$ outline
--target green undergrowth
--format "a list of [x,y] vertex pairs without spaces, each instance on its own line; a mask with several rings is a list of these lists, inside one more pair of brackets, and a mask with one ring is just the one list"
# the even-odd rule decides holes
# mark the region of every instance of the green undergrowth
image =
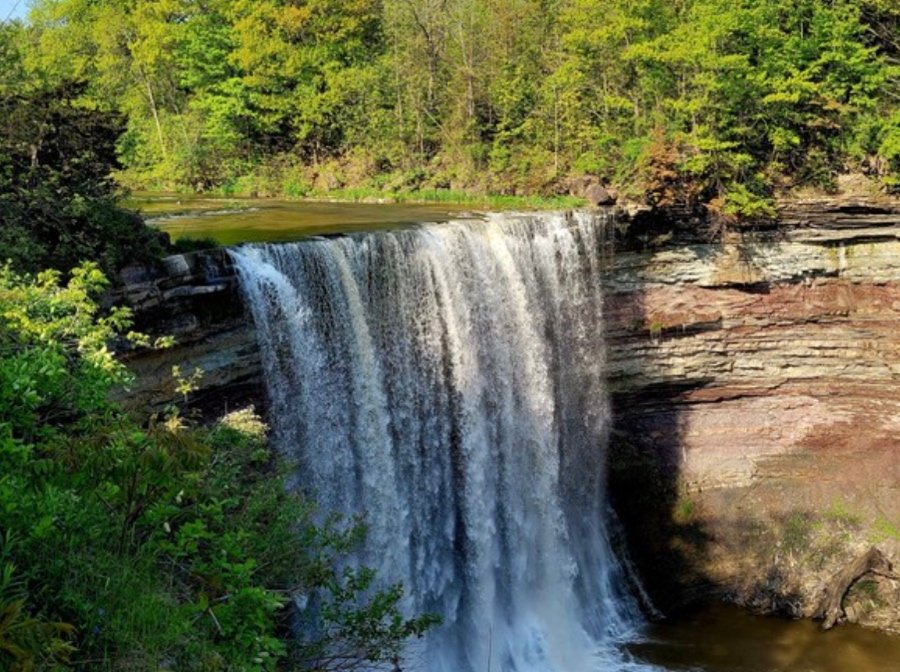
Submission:
[[197,251],[217,248],[221,245],[211,236],[194,237],[189,235],[177,237],[171,244],[171,252],[177,254],[183,254]]
[[497,210],[525,209],[529,210],[546,209],[562,209],[583,207],[585,203],[584,199],[567,195],[543,196],[538,194],[524,195],[481,194],[443,189],[404,191],[380,191],[373,189],[359,188],[361,189],[340,189],[328,192],[313,193],[311,197],[333,200],[357,202],[376,202],[442,204],[476,207]]
[[303,497],[286,489],[285,478],[292,466],[279,460],[267,442],[266,427],[250,409],[233,413],[206,427],[190,421],[190,396],[202,372],[172,370],[184,403],[152,418],[131,416],[108,398],[113,389],[130,382],[129,373],[110,350],[109,343],[129,341],[136,347],[168,347],[168,338],[156,342],[130,331],[130,313],[122,308],[102,313],[95,299],[108,283],[95,265],[76,266],[66,284],[55,271],[27,277],[0,268],[0,669],[10,672],[72,669],[98,671],[178,670],[188,672],[256,672],[293,669],[333,670],[328,656],[335,650],[350,652],[353,665],[378,665],[395,657],[406,638],[420,635],[437,620],[430,615],[406,620],[397,610],[404,591],[400,585],[377,590],[370,570],[341,570],[365,534],[363,522],[330,518]]

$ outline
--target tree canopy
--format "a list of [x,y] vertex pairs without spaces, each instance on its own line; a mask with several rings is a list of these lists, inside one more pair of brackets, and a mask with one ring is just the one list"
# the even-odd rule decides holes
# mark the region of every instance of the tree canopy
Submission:
[[675,3],[658,0],[221,0],[37,0],[27,25],[4,25],[0,93],[81,83],[79,103],[87,109],[122,115],[126,126],[117,146],[126,181],[140,186],[185,186],[201,189],[231,184],[246,175],[294,166],[319,171],[296,171],[300,181],[325,175],[327,184],[352,184],[389,179],[407,186],[462,186],[510,192],[552,191],[568,176],[589,173],[623,184],[640,182],[654,152],[673,151],[677,170],[692,179],[700,197],[734,208],[779,186],[829,185],[835,174],[855,169],[896,186],[900,165],[900,45],[897,38],[900,9],[889,0],[681,0]]
[[[111,171],[118,167],[117,140],[123,129],[123,119],[117,112],[84,105],[80,100],[84,96],[86,84],[67,81],[44,85],[21,78],[14,66],[0,73],[0,196],[0,261],[10,261],[17,269],[35,272],[48,268],[68,271],[86,259],[96,260],[106,271],[114,271],[129,263],[148,260],[163,250],[162,240],[134,214],[117,206],[118,189],[111,176]],[[19,80],[8,86],[4,80]]]
[[386,0],[36,0],[27,25],[3,28],[19,52],[0,80],[0,92],[16,78],[48,85],[65,81],[84,82],[83,105],[125,116],[126,129],[118,144],[126,181],[140,186],[230,187],[252,174],[274,177],[276,190],[301,193],[317,179],[329,186],[460,187],[513,193],[558,191],[567,176],[589,174],[639,189],[656,154],[671,153],[674,168],[692,185],[692,196],[738,212],[776,188],[806,185],[828,186],[840,171],[861,171],[894,186],[900,174],[900,7],[888,0]]

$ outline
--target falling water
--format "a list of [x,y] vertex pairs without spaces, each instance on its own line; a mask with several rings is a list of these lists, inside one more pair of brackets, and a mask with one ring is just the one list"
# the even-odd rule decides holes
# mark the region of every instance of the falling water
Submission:
[[298,484],[312,493],[324,509],[351,514],[365,512],[369,531],[364,561],[388,581],[401,581],[409,588],[409,610],[442,614],[445,623],[430,634],[415,657],[428,672],[591,672],[624,669],[628,664],[615,644],[640,624],[639,612],[608,541],[605,524],[604,467],[609,410],[605,387],[602,300],[598,279],[604,247],[604,220],[596,215],[518,215],[277,245],[247,245],[232,252],[260,340],[277,446],[298,463]]

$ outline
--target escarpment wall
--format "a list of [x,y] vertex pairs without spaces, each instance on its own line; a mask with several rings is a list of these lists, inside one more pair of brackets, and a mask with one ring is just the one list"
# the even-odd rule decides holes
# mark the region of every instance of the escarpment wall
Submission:
[[[728,598],[762,611],[814,617],[829,579],[873,544],[900,561],[900,234],[900,214],[897,209],[850,202],[795,203],[783,210],[780,228],[726,235],[722,242],[704,243],[692,232],[677,232],[667,241],[626,241],[615,257],[606,281],[609,369],[615,407],[610,488],[644,575],[663,604],[716,590]],[[872,575],[861,579],[846,601],[847,618],[892,630],[900,627],[900,585],[888,577]]]
[[[713,242],[704,227],[686,220],[666,225],[646,214],[623,221],[616,251],[599,281],[605,284],[607,363],[614,407],[609,470],[610,493],[646,585],[664,610],[713,592],[760,611],[815,616],[829,579],[873,545],[900,565],[900,207],[849,201],[797,201],[783,207],[778,227],[729,233]],[[158,269],[127,269],[114,300],[134,306],[139,330],[176,336],[174,348],[124,354],[137,377],[131,400],[143,410],[159,410],[178,400],[171,367],[205,372],[186,405],[210,417],[244,403],[265,404],[258,349],[227,253],[216,251],[171,257]],[[870,574],[856,583],[845,602],[846,618],[888,629],[900,629],[900,583],[886,576]]]

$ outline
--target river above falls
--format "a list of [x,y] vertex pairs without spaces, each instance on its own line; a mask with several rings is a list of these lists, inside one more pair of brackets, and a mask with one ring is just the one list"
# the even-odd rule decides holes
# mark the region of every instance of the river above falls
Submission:
[[127,206],[137,209],[150,224],[169,234],[172,239],[210,239],[222,245],[258,242],[286,242],[316,235],[402,227],[428,222],[442,222],[476,216],[472,210],[451,204],[404,204],[352,203],[215,197],[177,194],[143,194],[136,194],[126,202]]

